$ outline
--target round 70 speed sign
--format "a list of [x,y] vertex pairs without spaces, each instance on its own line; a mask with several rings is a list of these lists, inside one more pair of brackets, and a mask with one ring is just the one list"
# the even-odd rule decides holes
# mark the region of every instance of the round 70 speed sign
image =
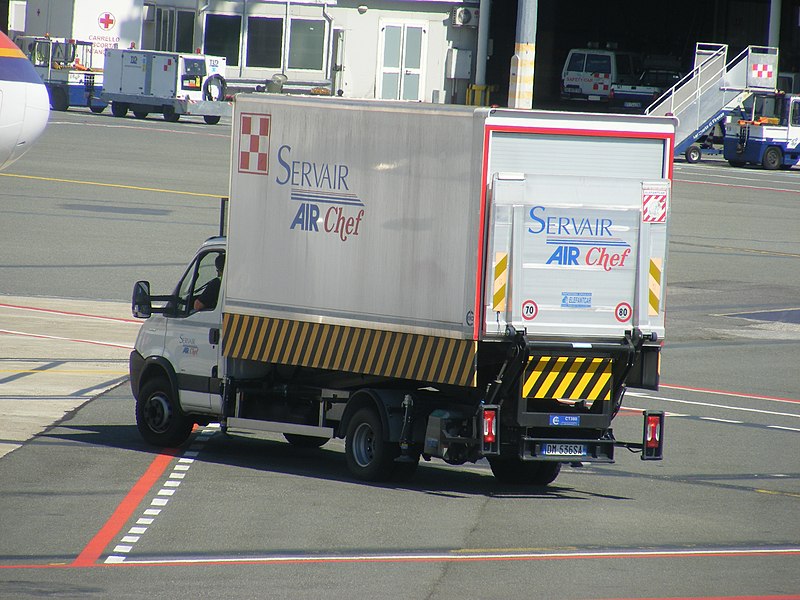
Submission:
[[528,320],[533,320],[537,316],[538,312],[538,306],[534,301],[530,300],[526,300],[522,305],[522,315],[523,319]]

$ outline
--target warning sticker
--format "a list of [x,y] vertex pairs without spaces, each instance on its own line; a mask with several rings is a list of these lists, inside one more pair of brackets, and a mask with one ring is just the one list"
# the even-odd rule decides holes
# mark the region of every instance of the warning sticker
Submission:
[[662,187],[643,187],[642,192],[642,222],[647,223],[666,223],[668,207],[668,190]]

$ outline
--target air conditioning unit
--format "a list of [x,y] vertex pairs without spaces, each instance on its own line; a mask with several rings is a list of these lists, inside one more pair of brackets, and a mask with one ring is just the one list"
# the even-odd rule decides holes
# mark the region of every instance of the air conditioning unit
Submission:
[[455,27],[477,27],[479,19],[479,9],[462,7],[453,7],[451,11],[451,25]]

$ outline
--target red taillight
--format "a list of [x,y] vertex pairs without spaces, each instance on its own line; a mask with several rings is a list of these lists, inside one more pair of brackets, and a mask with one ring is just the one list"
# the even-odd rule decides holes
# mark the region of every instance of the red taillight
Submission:
[[661,419],[659,415],[648,415],[646,425],[645,444],[645,448],[650,449],[655,449],[659,447],[661,440]]
[[483,415],[483,442],[490,444],[495,442],[497,433],[496,428],[496,418],[497,414],[495,410],[484,410]]

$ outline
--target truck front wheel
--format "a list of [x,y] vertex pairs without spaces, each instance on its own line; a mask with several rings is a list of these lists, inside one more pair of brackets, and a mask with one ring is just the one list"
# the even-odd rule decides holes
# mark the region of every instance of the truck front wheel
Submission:
[[489,458],[490,467],[496,479],[502,483],[518,485],[532,485],[543,486],[552,483],[557,477],[560,471],[561,463],[555,462],[543,462],[525,461],[518,459],[507,459],[499,458]]
[[768,170],[774,170],[779,168],[783,163],[783,156],[779,147],[768,147],[765,152],[762,161],[763,167]]
[[367,481],[384,481],[390,478],[394,470],[394,459],[398,453],[393,452],[390,444],[385,441],[385,434],[380,418],[376,412],[369,408],[362,408],[356,412],[350,420],[347,429],[345,448],[345,452],[348,469],[356,478]]
[[145,383],[140,390],[136,404],[136,421],[139,432],[146,441],[154,445],[168,447],[177,447],[189,437],[194,423],[181,411],[169,382],[162,378],[156,378]]

